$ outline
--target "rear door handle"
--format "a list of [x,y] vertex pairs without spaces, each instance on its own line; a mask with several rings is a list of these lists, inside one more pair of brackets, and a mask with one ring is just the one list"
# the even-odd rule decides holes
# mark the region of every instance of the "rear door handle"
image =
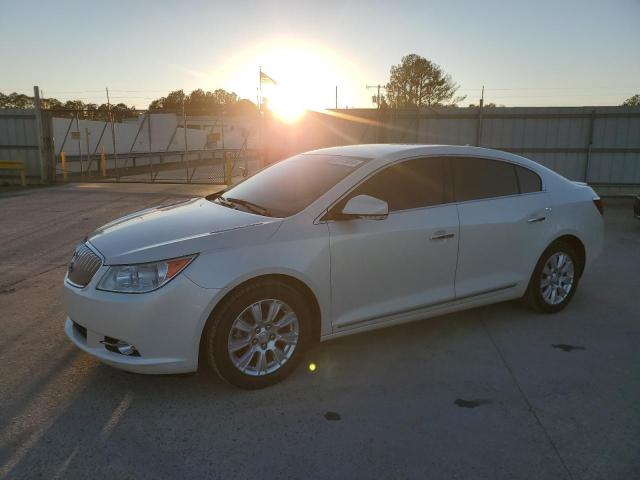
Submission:
[[437,231],[429,238],[432,240],[441,240],[453,238],[456,235],[453,233],[448,233],[444,231]]
[[537,216],[531,218],[526,221],[529,223],[536,223],[545,221],[547,217],[544,215],[551,212],[552,208],[550,207],[546,207],[545,206],[544,211],[545,214]]

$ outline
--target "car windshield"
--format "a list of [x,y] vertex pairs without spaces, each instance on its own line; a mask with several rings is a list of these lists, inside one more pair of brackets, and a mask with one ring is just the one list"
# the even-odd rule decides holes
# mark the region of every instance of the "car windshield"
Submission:
[[370,159],[365,158],[317,154],[302,154],[281,161],[259,172],[220,194],[209,195],[207,199],[231,208],[237,208],[266,216],[285,217],[298,213],[352,172]]

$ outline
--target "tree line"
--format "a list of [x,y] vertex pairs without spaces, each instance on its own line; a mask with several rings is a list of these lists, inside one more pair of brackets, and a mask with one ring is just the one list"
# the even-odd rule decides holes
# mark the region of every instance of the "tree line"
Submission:
[[[256,105],[251,101],[239,98],[237,94],[223,89],[217,89],[212,92],[199,89],[187,94],[182,90],[171,91],[166,97],[161,97],[152,101],[147,108],[152,111],[182,114],[184,104],[184,111],[186,115],[206,115],[222,111],[233,114],[245,114],[258,111]],[[138,112],[134,106],[129,106],[123,103],[107,104],[86,103],[81,100],[70,100],[63,102],[55,98],[41,98],[41,105],[43,109],[54,111],[57,117],[78,117],[82,119],[106,120],[109,110],[117,121],[138,116]],[[34,97],[14,92],[7,94],[0,93],[0,108],[15,109],[23,109],[34,108]]]
[[223,89],[217,89],[212,92],[197,89],[186,95],[183,90],[178,90],[170,92],[167,96],[152,101],[149,105],[149,110],[156,111],[174,112],[180,114],[184,108],[185,114],[192,115],[204,115],[223,111],[230,114],[245,114],[257,112],[257,106],[249,100],[239,98],[237,94],[233,92],[229,92]]
[[[106,113],[110,110],[116,119],[138,116],[134,107],[130,107],[123,103],[111,104],[104,103],[99,105],[94,103],[86,103],[80,100],[71,100],[63,102],[55,98],[41,98],[41,104],[43,109],[52,110],[56,111],[56,116],[63,117],[75,117],[77,111],[79,118],[88,119],[106,119]],[[14,92],[6,95],[0,92],[0,108],[17,109],[23,109],[34,108],[34,97]]]
[[[456,106],[465,100],[466,96],[456,96],[460,86],[437,64],[417,54],[403,56],[400,63],[391,67],[389,81],[383,86],[385,94],[380,97],[379,108],[415,108],[439,106]],[[151,102],[148,107],[150,111],[181,113],[188,115],[205,115],[223,112],[234,114],[248,114],[257,112],[257,106],[249,100],[239,98],[236,93],[220,89],[209,91],[197,89],[188,94],[181,90],[175,90]],[[56,116],[74,116],[78,114],[80,118],[95,119],[104,119],[109,108],[116,119],[134,117],[138,114],[135,107],[120,103],[111,105],[88,103],[78,100],[61,101],[54,98],[44,98],[40,100],[44,109],[57,110]],[[4,94],[0,92],[0,108],[33,108],[33,97],[16,93]],[[640,95],[634,95],[623,102],[622,106],[640,106]],[[485,104],[485,106],[495,106],[495,104]]]

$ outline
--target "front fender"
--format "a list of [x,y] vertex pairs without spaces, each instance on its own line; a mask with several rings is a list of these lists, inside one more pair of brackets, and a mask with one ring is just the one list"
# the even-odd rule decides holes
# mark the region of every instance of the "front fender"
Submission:
[[265,244],[244,246],[235,248],[205,252],[198,257],[184,273],[191,281],[204,288],[221,290],[210,307],[209,315],[224,296],[238,286],[255,278],[267,275],[283,275],[291,277],[305,284],[316,297],[320,307],[321,321],[321,335],[331,333],[330,310],[330,264],[329,241],[326,224],[308,225],[309,234],[297,235],[296,239],[284,241],[279,231],[277,237]]

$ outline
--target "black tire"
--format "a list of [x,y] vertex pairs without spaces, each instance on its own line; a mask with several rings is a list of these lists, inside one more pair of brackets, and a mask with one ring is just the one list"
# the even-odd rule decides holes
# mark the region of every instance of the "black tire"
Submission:
[[[579,262],[579,257],[572,246],[568,242],[558,241],[548,247],[539,259],[533,272],[526,292],[523,298],[524,303],[533,310],[545,313],[555,313],[560,311],[566,307],[573,297],[578,286],[582,267]],[[549,259],[557,253],[561,253],[565,254],[570,258],[573,265],[573,281],[570,290],[564,299],[558,303],[554,304],[548,302],[544,297],[541,286],[543,278],[543,271]]]
[[[310,339],[312,317],[311,312],[303,295],[293,287],[277,279],[264,279],[238,288],[222,302],[208,321],[204,329],[202,346],[203,352],[203,358],[211,369],[227,382],[238,387],[246,389],[260,389],[276,384],[289,375],[297,366],[304,354]],[[229,351],[228,344],[230,333],[235,320],[246,308],[262,300],[275,299],[285,303],[296,315],[298,322],[298,340],[291,356],[278,369],[271,373],[255,376],[244,373],[232,362]]]

